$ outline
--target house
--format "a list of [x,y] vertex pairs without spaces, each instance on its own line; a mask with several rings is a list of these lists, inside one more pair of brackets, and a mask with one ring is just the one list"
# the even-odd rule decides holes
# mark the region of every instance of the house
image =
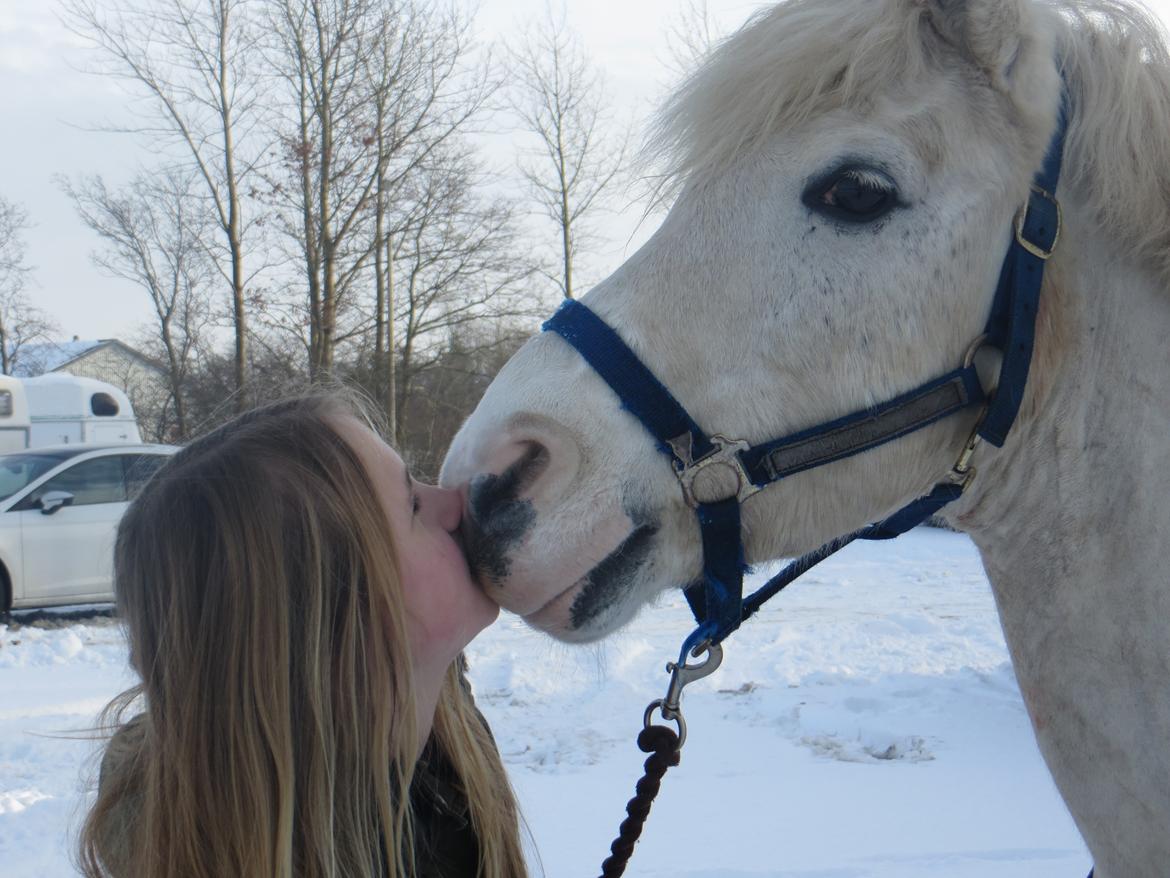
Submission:
[[11,369],[15,377],[28,378],[50,373],[66,373],[81,377],[93,378],[114,385],[126,393],[138,417],[139,429],[144,437],[154,437],[160,414],[165,410],[170,397],[167,371],[163,365],[118,339],[81,340],[76,336],[70,341],[25,345],[20,348],[17,361]]

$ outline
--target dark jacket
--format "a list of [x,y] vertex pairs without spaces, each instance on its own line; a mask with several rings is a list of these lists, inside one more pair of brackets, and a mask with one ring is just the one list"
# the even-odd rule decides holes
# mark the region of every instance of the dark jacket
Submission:
[[468,805],[457,785],[453,769],[429,743],[418,765],[411,790],[411,796],[415,825],[415,845],[417,878],[474,878],[478,872],[479,847],[477,838],[471,825]]

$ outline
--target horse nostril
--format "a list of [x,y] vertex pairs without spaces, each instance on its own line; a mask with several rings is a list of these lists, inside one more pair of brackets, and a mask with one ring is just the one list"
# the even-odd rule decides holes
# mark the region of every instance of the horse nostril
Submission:
[[519,500],[522,493],[535,482],[548,466],[551,455],[542,443],[527,440],[524,444],[524,452],[501,473],[497,474],[488,473],[477,476],[471,481],[468,494],[468,504],[471,514],[481,527],[487,529],[491,521],[502,511]]
[[508,469],[517,469],[517,492],[523,492],[529,487],[542,475],[549,465],[551,456],[547,446],[535,440],[529,440],[525,443],[527,448],[523,456]]
[[472,479],[467,490],[467,506],[469,513],[462,519],[461,532],[470,567],[498,586],[507,576],[511,565],[508,552],[520,542],[533,524],[535,517],[532,501],[522,496],[522,492],[535,481],[548,466],[549,453],[541,443],[524,442],[524,452],[501,473],[483,473]]

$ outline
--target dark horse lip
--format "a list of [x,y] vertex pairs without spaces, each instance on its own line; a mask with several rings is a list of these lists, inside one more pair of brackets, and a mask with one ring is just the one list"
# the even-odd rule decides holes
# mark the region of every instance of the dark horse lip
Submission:
[[459,527],[462,545],[470,568],[482,581],[499,586],[508,575],[510,568],[509,551],[523,539],[535,520],[535,511],[530,500],[518,496],[524,485],[525,474],[541,464],[539,452],[530,452],[500,474],[484,473],[472,479],[467,491],[467,506]]
[[523,539],[536,517],[530,501],[509,501],[503,506],[498,508],[496,515],[487,527],[483,526],[471,515],[465,515],[459,527],[460,542],[467,560],[469,570],[485,585],[502,586],[510,571],[511,565],[509,551]]
[[643,524],[635,529],[618,547],[592,569],[583,579],[583,583],[570,608],[570,623],[573,629],[582,628],[618,601],[623,593],[627,593],[634,577],[647,560],[658,528],[656,524]]

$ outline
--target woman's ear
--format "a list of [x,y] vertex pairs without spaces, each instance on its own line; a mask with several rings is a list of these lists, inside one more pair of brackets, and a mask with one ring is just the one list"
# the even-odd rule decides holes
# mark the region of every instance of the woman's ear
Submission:
[[1005,92],[1012,92],[1013,73],[1024,43],[1031,17],[1030,10],[1025,8],[1025,0],[921,0],[938,34],[977,67],[987,74],[993,86]]

